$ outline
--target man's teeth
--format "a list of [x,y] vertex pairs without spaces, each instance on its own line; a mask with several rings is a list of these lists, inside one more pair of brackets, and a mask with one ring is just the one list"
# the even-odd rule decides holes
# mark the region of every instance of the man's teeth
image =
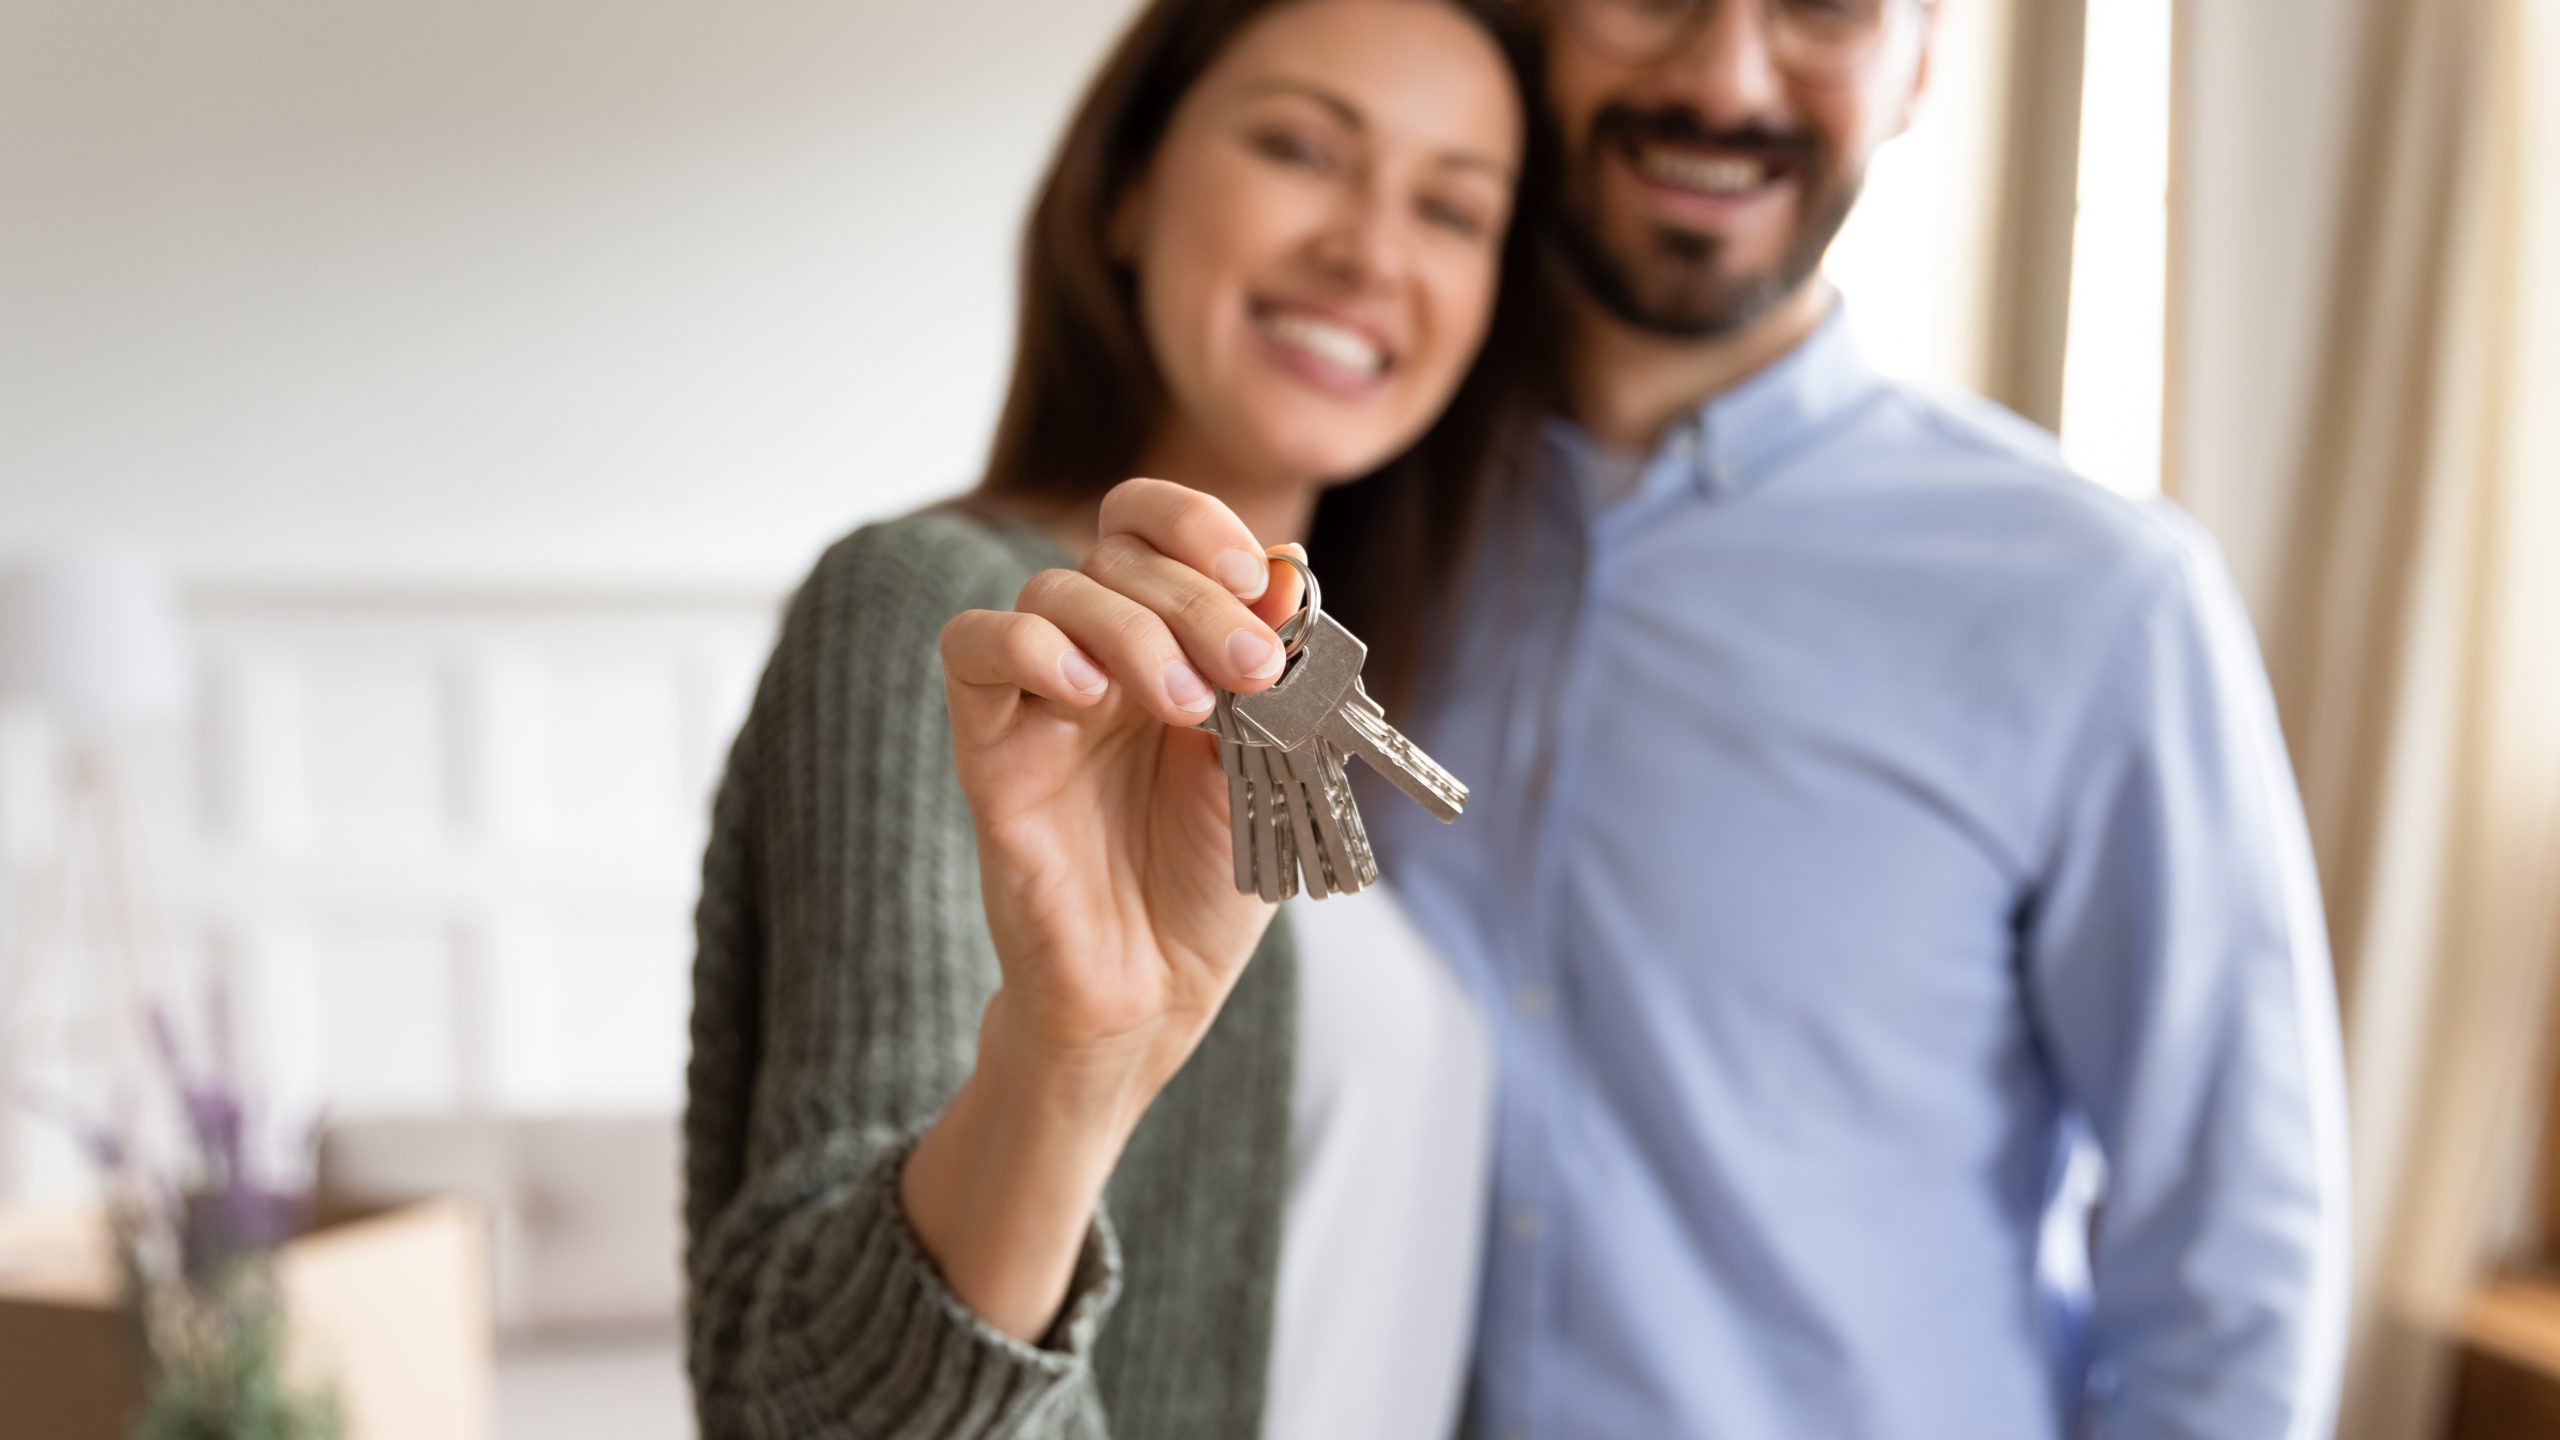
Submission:
[[1763,161],[1745,157],[1702,155],[1665,150],[1649,150],[1642,157],[1642,173],[1650,180],[1683,189],[1712,194],[1739,194],[1758,189],[1767,180],[1767,167]]
[[1359,331],[1305,315],[1276,313],[1262,316],[1261,326],[1274,340],[1301,350],[1325,362],[1358,375],[1374,377],[1384,369],[1386,355]]

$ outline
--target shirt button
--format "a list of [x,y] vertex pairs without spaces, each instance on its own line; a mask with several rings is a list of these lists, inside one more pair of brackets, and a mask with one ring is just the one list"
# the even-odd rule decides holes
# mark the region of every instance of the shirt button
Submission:
[[1535,1242],[1540,1228],[1540,1216],[1535,1210],[1524,1207],[1512,1210],[1507,1218],[1506,1227],[1510,1238],[1516,1243],[1525,1245]]
[[1547,1018],[1553,1012],[1553,997],[1547,989],[1537,986],[1524,986],[1517,991],[1514,998],[1516,1010],[1523,1019],[1538,1020]]

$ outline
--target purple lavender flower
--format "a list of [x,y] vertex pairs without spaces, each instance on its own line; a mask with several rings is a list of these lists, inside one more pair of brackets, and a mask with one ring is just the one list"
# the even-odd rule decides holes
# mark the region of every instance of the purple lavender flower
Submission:
[[[303,1187],[271,1182],[260,1173],[250,1097],[235,1073],[228,1036],[230,1009],[227,991],[217,976],[205,993],[205,1016],[211,1021],[213,1065],[209,1073],[196,1069],[172,1010],[156,1001],[145,1008],[142,1018],[159,1074],[182,1122],[186,1149],[170,1175],[137,1173],[137,1149],[118,1129],[92,1120],[74,1106],[44,1093],[30,1098],[74,1136],[102,1174],[122,1180],[137,1219],[165,1237],[187,1286],[208,1292],[219,1289],[240,1265],[263,1266],[308,1224],[311,1203]],[[317,1120],[298,1139],[306,1156],[317,1147]]]
[[234,1266],[262,1264],[301,1231],[307,1215],[307,1202],[300,1192],[235,1185],[222,1189],[195,1189],[186,1193],[180,1205],[180,1267],[191,1285],[208,1292],[217,1289]]
[[[148,1034],[157,1074],[175,1111],[184,1150],[165,1168],[152,1163],[153,1150],[134,1143],[135,1125],[109,1126],[48,1092],[31,1092],[27,1103],[64,1126],[111,1183],[107,1213],[115,1236],[134,1333],[146,1347],[151,1393],[144,1430],[155,1436],[240,1434],[242,1395],[285,1407],[248,1424],[258,1432],[326,1440],[344,1433],[328,1393],[287,1397],[276,1373],[282,1313],[273,1264],[279,1250],[307,1226],[311,1206],[306,1190],[262,1177],[259,1114],[234,1062],[229,998],[218,978],[207,987],[204,1015],[211,1027],[209,1073],[196,1072],[169,1009],[153,1003],[139,1018]],[[317,1149],[317,1117],[297,1138],[306,1157]],[[118,1104],[114,1112],[131,1122],[136,1107]]]

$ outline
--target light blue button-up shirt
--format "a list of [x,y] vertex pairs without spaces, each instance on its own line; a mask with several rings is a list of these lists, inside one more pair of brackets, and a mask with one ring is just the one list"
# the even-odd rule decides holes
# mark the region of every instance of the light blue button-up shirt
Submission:
[[[1500,1053],[1497,1160],[1473,1404],[1484,1435],[1673,1440],[2297,1440],[2327,1434],[2344,1320],[2343,1092],[2332,981],[2301,812],[2248,625],[2210,545],[2173,509],[2130,502],[2067,474],[2045,434],[1990,406],[1930,396],[1876,374],[1837,312],[1805,345],[1680,424],[1626,488],[1577,430],[1553,425],[1532,513],[1488,542],[1449,676],[1414,710],[1413,733],[1475,791],[1452,830],[1387,796],[1368,808],[1398,889],[1487,1001]],[[2104,1201],[2092,1226],[2088,1206],[2085,1155],[2102,1156]]]

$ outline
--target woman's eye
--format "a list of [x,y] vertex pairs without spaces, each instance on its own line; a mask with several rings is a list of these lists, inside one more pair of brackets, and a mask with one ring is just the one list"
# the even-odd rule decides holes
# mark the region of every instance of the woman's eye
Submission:
[[1252,143],[1257,152],[1278,162],[1319,170],[1331,169],[1333,162],[1332,152],[1316,142],[1293,133],[1274,131],[1259,133],[1253,137]]
[[1424,200],[1420,209],[1428,222],[1467,238],[1480,238],[1487,233],[1489,226],[1482,216],[1473,208],[1456,202],[1441,200]]

